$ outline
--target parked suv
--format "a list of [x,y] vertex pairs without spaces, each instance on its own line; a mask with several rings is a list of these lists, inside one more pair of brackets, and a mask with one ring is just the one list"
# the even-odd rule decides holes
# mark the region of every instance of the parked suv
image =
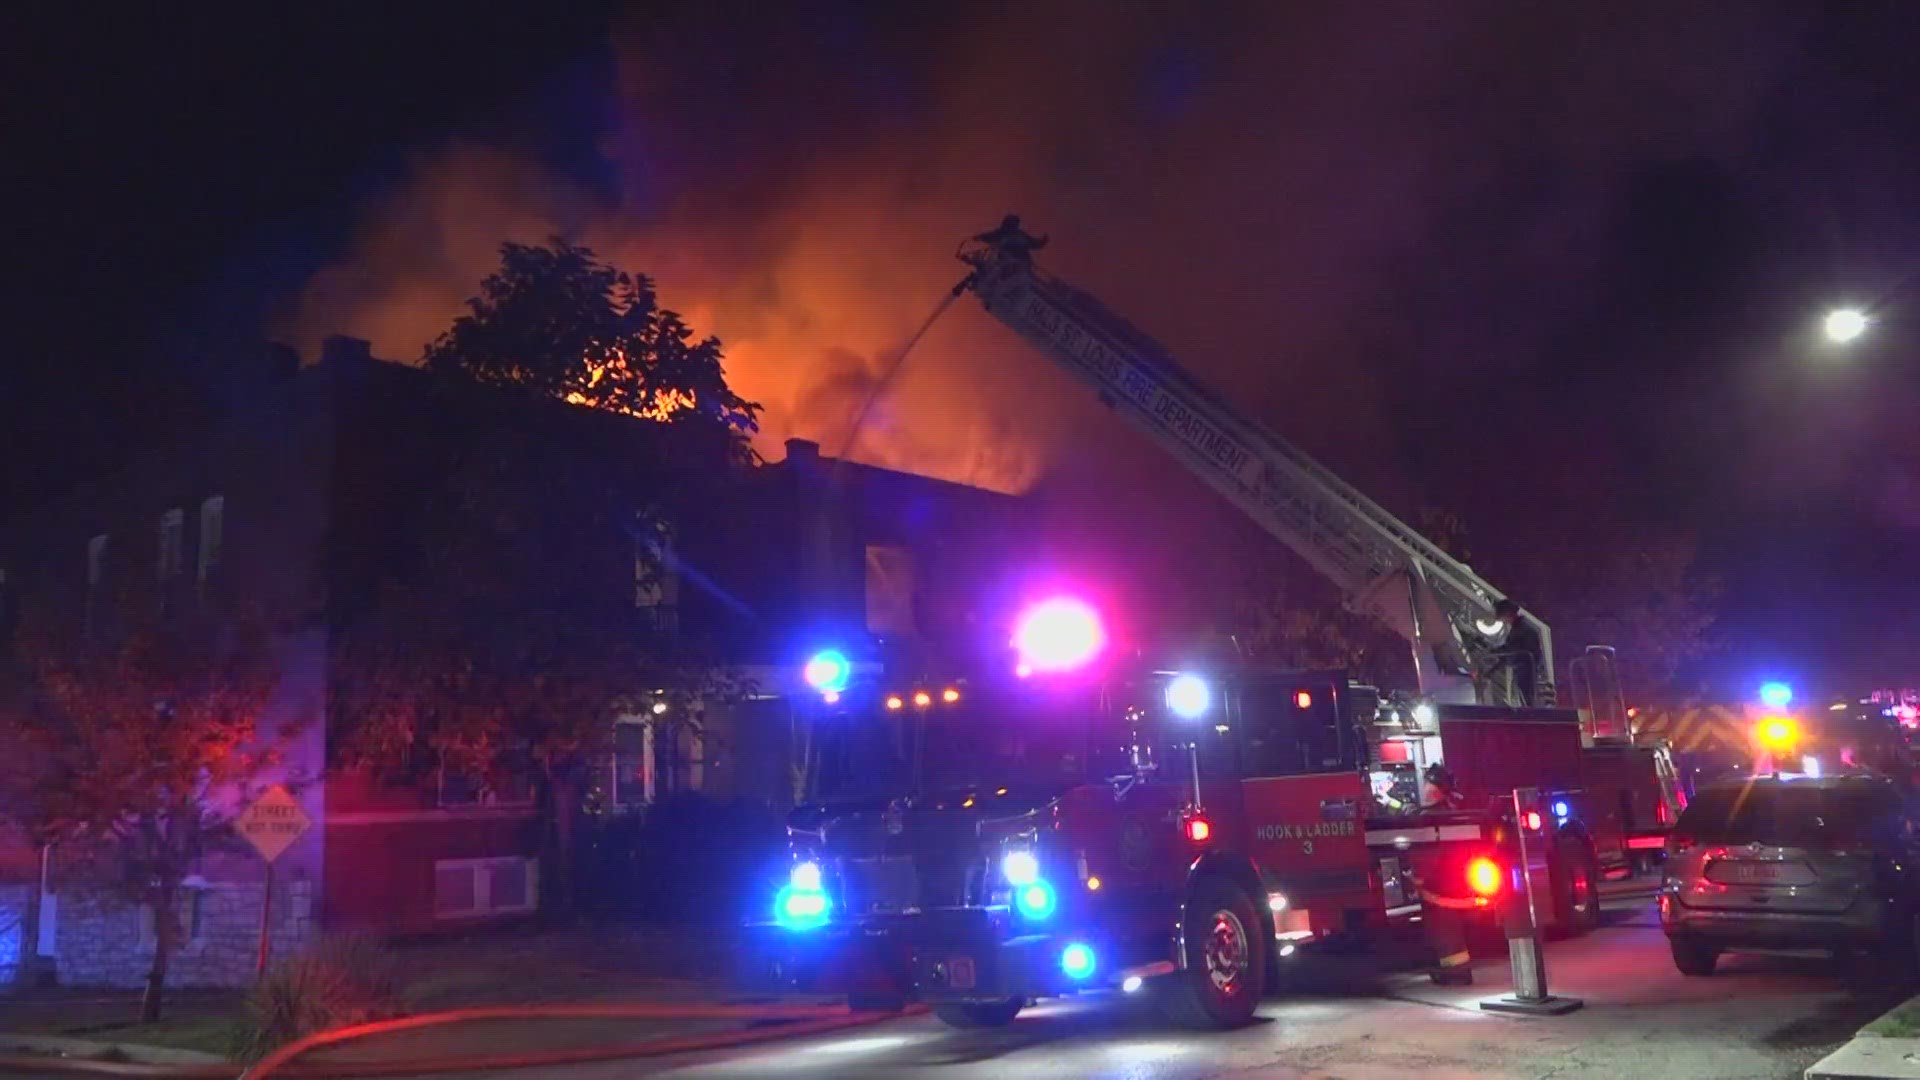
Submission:
[[1710,976],[1723,950],[1829,948],[1839,957],[1861,949],[1909,965],[1916,956],[1916,853],[1915,821],[1903,790],[1881,776],[1852,775],[1835,777],[1767,776],[1718,783],[1699,790],[1670,835],[1659,909],[1676,967],[1687,976]]

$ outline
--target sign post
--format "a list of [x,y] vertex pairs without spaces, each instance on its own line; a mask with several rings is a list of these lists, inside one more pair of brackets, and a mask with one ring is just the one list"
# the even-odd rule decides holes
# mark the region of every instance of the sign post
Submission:
[[291,793],[282,785],[274,785],[242,811],[234,821],[234,830],[249,842],[262,857],[266,865],[257,965],[257,975],[264,975],[270,955],[270,925],[275,861],[312,826],[312,821]]
[[1519,892],[1508,901],[1506,912],[1506,932],[1510,953],[1514,989],[1511,996],[1483,1001],[1481,1007],[1488,1011],[1534,1015],[1562,1015],[1583,1007],[1582,999],[1553,996],[1549,993],[1538,916],[1542,904],[1551,905],[1552,898],[1537,896],[1535,864],[1551,872],[1549,832],[1554,820],[1541,803],[1538,788],[1519,788],[1514,791],[1515,829],[1517,836]]

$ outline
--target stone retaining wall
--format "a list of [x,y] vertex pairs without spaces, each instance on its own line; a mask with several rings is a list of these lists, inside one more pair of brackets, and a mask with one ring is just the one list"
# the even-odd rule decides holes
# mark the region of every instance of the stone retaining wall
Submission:
[[33,887],[29,884],[0,884],[0,985],[10,984],[17,979],[21,962],[28,946],[25,937],[25,921]]
[[[262,882],[214,883],[198,890],[184,890],[178,913],[183,941],[170,960],[168,985],[179,987],[240,987],[254,980],[258,955],[263,894]],[[64,985],[141,987],[151,966],[154,945],[150,917],[142,907],[103,890],[71,891],[60,898],[57,952],[58,979]],[[270,934],[272,956],[286,956],[304,947],[318,934],[310,881],[275,884]],[[189,893],[199,891],[197,917]]]

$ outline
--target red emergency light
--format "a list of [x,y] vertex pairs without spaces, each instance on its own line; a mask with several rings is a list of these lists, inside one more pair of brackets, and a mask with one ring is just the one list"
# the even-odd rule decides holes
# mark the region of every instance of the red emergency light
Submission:
[[1297,708],[1303,710],[1311,708],[1313,704],[1313,696],[1309,691],[1303,690],[1298,690],[1294,695],[1294,703]]
[[1210,839],[1211,831],[1210,821],[1203,817],[1196,816],[1186,819],[1184,826],[1186,835],[1189,840],[1196,843],[1204,843]]
[[1467,879],[1469,886],[1474,892],[1483,897],[1491,897],[1499,893],[1502,885],[1502,872],[1499,864],[1490,858],[1483,856],[1474,858],[1467,866]]
[[1543,826],[1543,817],[1537,810],[1529,810],[1524,814],[1523,823],[1525,828],[1530,831],[1540,831]]

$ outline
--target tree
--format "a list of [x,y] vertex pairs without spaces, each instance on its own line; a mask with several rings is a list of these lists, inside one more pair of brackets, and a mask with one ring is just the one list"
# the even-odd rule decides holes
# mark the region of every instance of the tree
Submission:
[[1329,585],[1301,570],[1298,577],[1289,577],[1264,562],[1235,593],[1230,632],[1239,652],[1251,658],[1299,671],[1343,669],[1358,679],[1385,686],[1411,677],[1409,646],[1376,618],[1346,609]]
[[1556,551],[1542,552],[1543,561],[1557,564],[1557,573],[1534,570],[1540,580],[1535,602],[1554,629],[1556,652],[1563,661],[1578,655],[1589,643],[1615,647],[1622,688],[1629,701],[1645,701],[1665,690],[1684,664],[1709,652],[1718,644],[1713,632],[1722,586],[1718,576],[1699,570],[1692,536],[1623,530],[1594,530],[1566,542]]
[[159,1019],[170,961],[180,942],[177,905],[183,882],[206,852],[235,841],[229,823],[266,770],[279,764],[279,745],[291,732],[263,733],[257,723],[274,681],[270,641],[258,626],[227,629],[209,649],[199,636],[148,618],[124,621],[115,641],[97,648],[61,638],[50,620],[27,617],[20,627],[18,681],[0,704],[0,732],[16,762],[30,762],[31,771],[13,774],[15,822],[41,843],[55,842],[88,858],[107,886],[152,911],[156,942],[140,1013],[144,1021]]
[[713,336],[696,341],[680,315],[659,306],[652,279],[603,264],[590,249],[555,238],[551,247],[502,244],[500,269],[483,281],[480,296],[469,300],[470,311],[424,351],[428,369],[456,372],[485,385],[531,391],[595,409],[686,425],[707,423],[740,437],[753,432],[760,407],[739,397],[725,381],[721,344]]
[[[651,280],[603,264],[587,249],[557,241],[549,248],[502,245],[502,262],[463,317],[426,352],[427,368],[449,380],[445,416],[403,432],[362,433],[409,476],[390,486],[405,495],[369,517],[387,524],[380,535],[336,533],[332,715],[336,764],[421,780],[431,769],[461,774],[500,789],[523,778],[532,784],[548,856],[550,912],[565,914],[573,907],[574,817],[585,800],[587,768],[608,760],[616,718],[665,708],[661,728],[699,729],[701,705],[740,693],[739,683],[688,638],[637,617],[638,595],[657,588],[673,568],[673,535],[685,509],[723,501],[752,455],[748,443],[758,409],[727,387],[718,340],[698,341],[677,314],[658,307]],[[551,399],[618,416],[583,417],[540,399]],[[481,403],[469,383],[505,393]]]

